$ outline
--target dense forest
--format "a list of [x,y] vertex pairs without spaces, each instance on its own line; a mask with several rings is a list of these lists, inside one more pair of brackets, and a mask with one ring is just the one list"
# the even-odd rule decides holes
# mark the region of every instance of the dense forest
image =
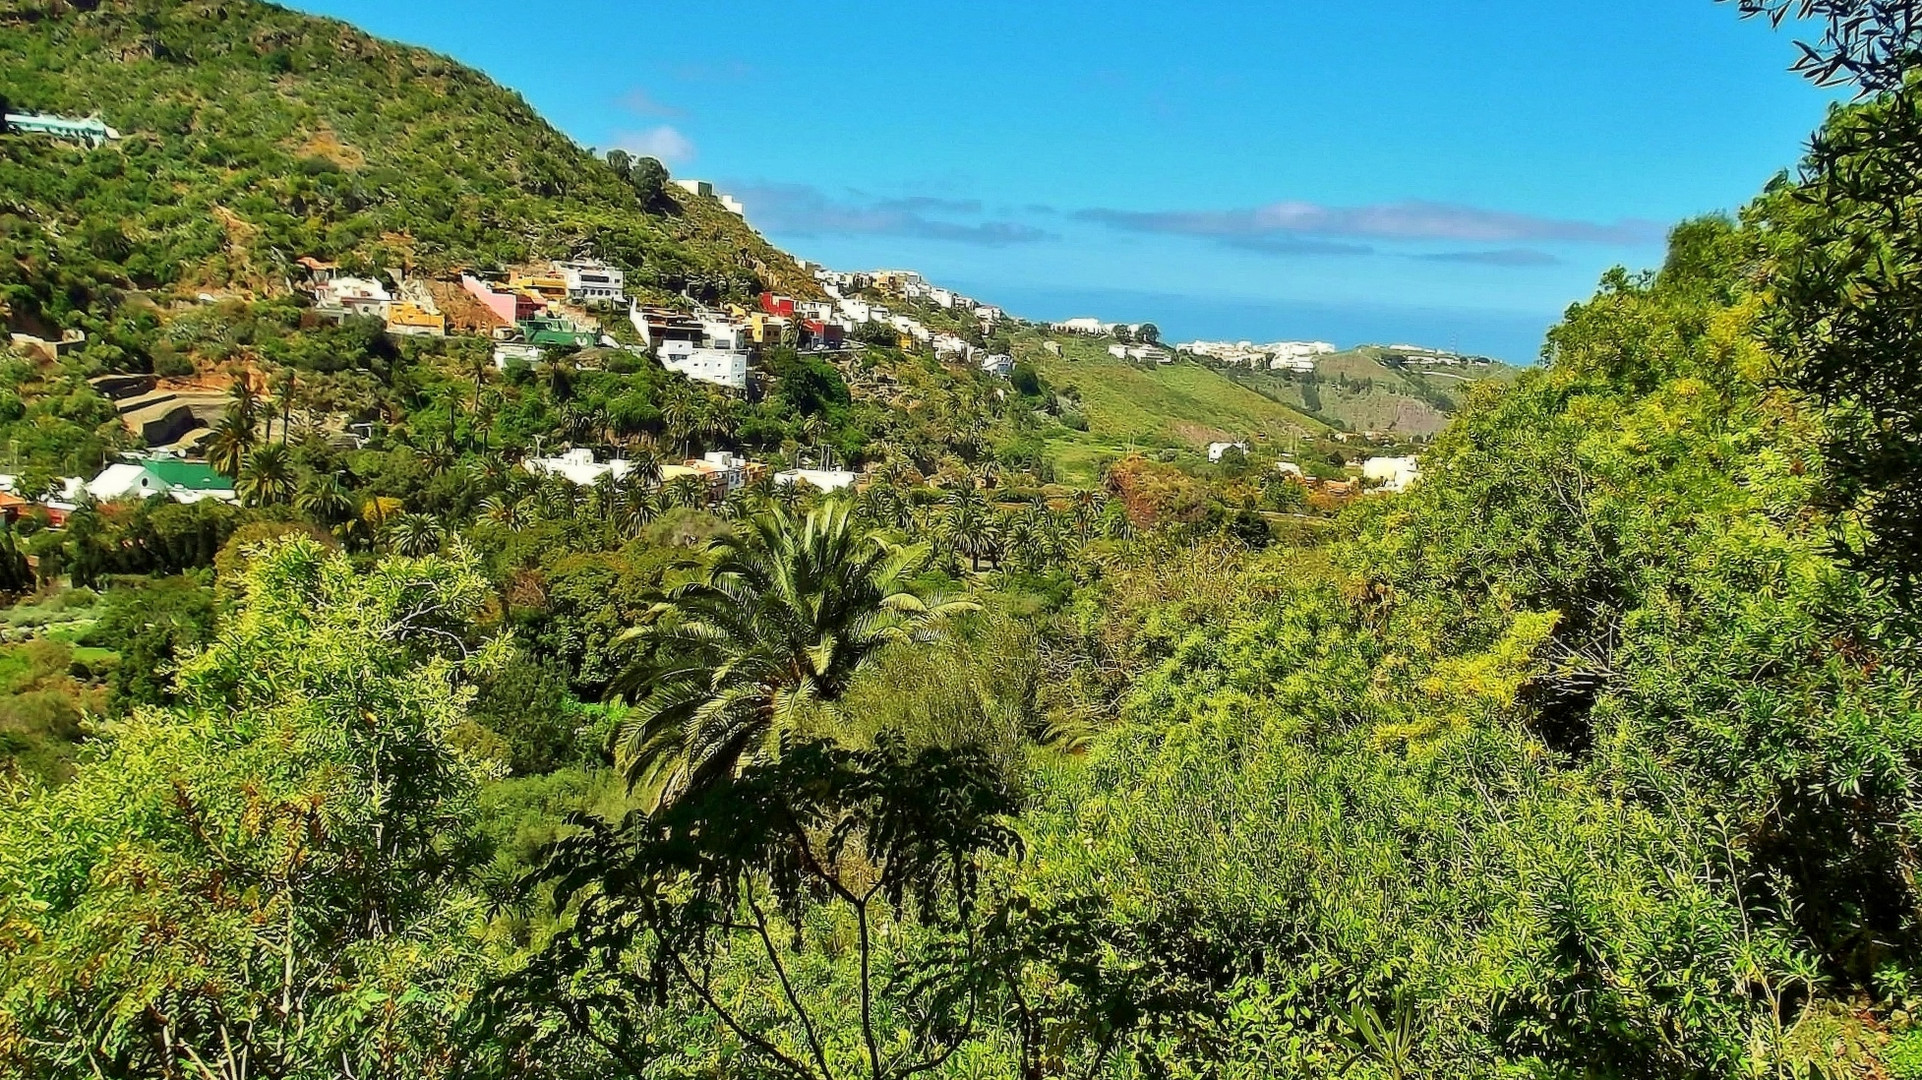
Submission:
[[[1469,389],[1408,490],[1335,503],[1237,456],[1209,467],[1127,456],[1082,488],[1053,482],[1043,434],[1077,399],[1026,365],[1008,385],[882,341],[837,360],[773,348],[764,389],[744,397],[694,385],[628,350],[552,354],[536,371],[495,372],[478,340],[388,340],[375,325],[310,326],[280,275],[297,256],[460,263],[568,254],[579,236],[640,272],[637,288],[742,296],[785,272],[761,241],[566,143],[510,96],[440,58],[243,0],[16,4],[0,17],[0,96],[84,116],[112,84],[121,143],[90,149],[0,133],[0,288],[13,331],[87,330],[84,348],[5,361],[0,421],[19,487],[33,494],[134,441],[89,377],[174,372],[233,386],[212,453],[242,502],[81,504],[61,526],[30,509],[0,533],[0,909],[0,1077],[419,1077],[630,1078],[1922,1077],[1922,742],[1916,420],[1922,43],[1900,4],[1739,0],[1743,15],[1805,20],[1804,74],[1859,93],[1832,113],[1802,162],[1736,214],[1677,225],[1659,269],[1613,271],[1550,332],[1537,368]],[[756,481],[718,502],[664,466],[710,449],[868,466],[859,489],[830,495]],[[631,470],[585,488],[519,466],[543,444],[623,455]],[[513,135],[467,127],[476,112],[518,120]]]

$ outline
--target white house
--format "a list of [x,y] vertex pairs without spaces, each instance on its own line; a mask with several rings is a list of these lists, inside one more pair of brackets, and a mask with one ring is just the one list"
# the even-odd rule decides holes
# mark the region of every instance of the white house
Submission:
[[696,197],[712,197],[714,193],[713,185],[709,182],[700,180],[675,178],[670,181],[674,186]]
[[1118,344],[1108,346],[1107,351],[1109,355],[1115,358],[1124,360],[1128,358],[1129,351],[1126,346]]
[[523,342],[498,342],[493,350],[493,363],[497,370],[504,372],[516,367],[530,367],[540,361],[542,352],[539,346]]
[[744,351],[749,347],[749,328],[746,324],[723,318],[703,317],[701,323],[705,339],[704,344],[708,349]]
[[359,313],[384,316],[387,306],[395,297],[379,280],[347,276],[338,276],[316,287],[316,299],[322,307],[340,308]]
[[106,142],[121,139],[120,132],[106,124],[97,115],[77,120],[52,115],[7,113],[4,118],[9,129],[17,132],[43,134],[59,138],[86,142],[92,146],[100,146]]
[[956,335],[948,333],[933,334],[931,343],[937,356],[956,356],[967,357],[974,351],[974,347],[965,340]]
[[612,474],[618,481],[633,470],[632,463],[623,460],[596,462],[591,448],[571,449],[556,457],[526,459],[522,464],[529,472],[543,476],[561,476],[578,486],[592,486],[603,476]]
[[724,209],[741,217],[745,216],[745,207],[737,198],[730,194],[723,194],[719,196],[719,200]]
[[1364,460],[1362,471],[1364,479],[1379,483],[1382,490],[1396,492],[1406,490],[1419,476],[1417,459],[1413,457],[1377,457]]
[[1297,463],[1286,461],[1276,461],[1276,468],[1279,473],[1299,479],[1304,479],[1305,475],[1301,467]]
[[863,300],[851,298],[841,299],[837,304],[837,309],[858,324],[863,324],[872,320],[874,306]]
[[1012,356],[1005,354],[994,354],[985,358],[980,365],[981,369],[987,373],[1002,378],[1010,378],[1015,362]]
[[565,280],[568,299],[578,303],[617,302],[624,298],[624,270],[593,260],[578,260],[554,263],[554,270]]
[[684,348],[664,349],[658,355],[663,366],[690,379],[737,390],[745,390],[747,386],[748,354],[745,350],[734,349],[699,348],[690,346]]
[[[163,493],[179,503],[194,503],[208,498],[231,503],[238,500],[233,481],[206,464],[154,457],[144,457],[112,463],[83,487],[84,493],[101,502],[130,498],[142,499]],[[69,486],[68,495],[76,501],[80,492]]]
[[900,332],[907,334],[917,341],[926,342],[931,340],[932,334],[926,326],[918,321],[908,316],[890,316],[886,321]]
[[1114,324],[1106,323],[1099,319],[1090,317],[1077,317],[1052,324],[1053,329],[1065,332],[1089,334],[1107,334]]
[[933,303],[945,309],[952,309],[955,305],[955,294],[948,289],[936,287],[929,290],[928,297]]
[[857,480],[857,474],[844,470],[810,469],[795,469],[774,474],[773,480],[777,485],[790,486],[801,484],[829,492],[851,488]]
[[1210,444],[1208,448],[1208,460],[1212,463],[1218,463],[1228,449],[1237,449],[1246,454],[1248,447],[1245,442],[1216,442]]

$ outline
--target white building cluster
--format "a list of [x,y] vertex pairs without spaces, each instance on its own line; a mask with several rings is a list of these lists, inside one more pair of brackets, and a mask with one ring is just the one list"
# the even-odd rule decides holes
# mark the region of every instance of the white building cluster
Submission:
[[1251,368],[1305,372],[1314,372],[1319,357],[1339,351],[1332,343],[1316,341],[1287,341],[1259,344],[1248,341],[1231,342],[1198,340],[1178,345],[1181,352],[1212,359],[1231,366],[1246,366]]

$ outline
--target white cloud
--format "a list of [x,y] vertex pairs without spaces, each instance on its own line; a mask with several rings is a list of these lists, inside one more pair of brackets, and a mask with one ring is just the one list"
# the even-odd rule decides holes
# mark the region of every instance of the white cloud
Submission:
[[696,149],[692,140],[670,125],[661,125],[642,131],[617,132],[614,146],[637,156],[653,157],[670,166],[686,165],[695,159]]

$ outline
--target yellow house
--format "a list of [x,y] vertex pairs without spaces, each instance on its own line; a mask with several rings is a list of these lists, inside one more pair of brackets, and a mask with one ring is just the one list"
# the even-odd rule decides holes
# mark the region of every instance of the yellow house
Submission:
[[387,328],[391,333],[408,335],[445,336],[446,320],[441,314],[428,311],[417,304],[405,301],[398,301],[388,305]]
[[510,289],[532,293],[544,300],[565,300],[567,296],[567,283],[564,277],[552,274],[535,274],[531,275],[517,275],[511,278],[509,284]]
[[779,344],[789,324],[789,320],[783,317],[762,312],[748,313],[746,320],[749,327],[749,336],[756,342],[762,344]]

